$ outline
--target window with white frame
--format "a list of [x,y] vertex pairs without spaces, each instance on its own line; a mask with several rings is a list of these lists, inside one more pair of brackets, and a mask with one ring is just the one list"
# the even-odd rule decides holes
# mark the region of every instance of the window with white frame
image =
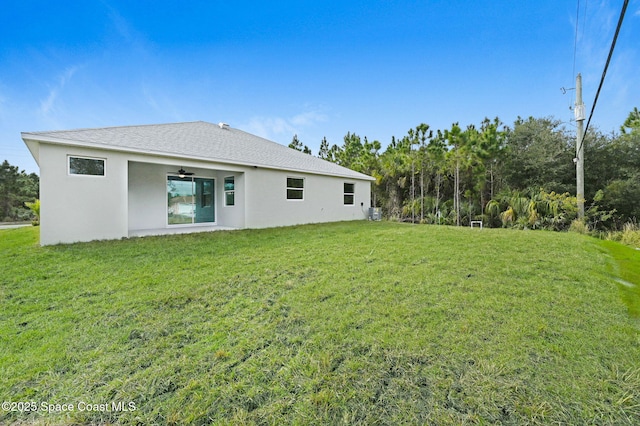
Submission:
[[86,157],[68,156],[68,170],[70,175],[104,176],[105,176],[105,165],[106,161],[105,159]]
[[235,206],[235,176],[224,177],[224,194],[225,206]]
[[286,190],[287,194],[287,200],[303,200],[304,192],[304,178],[297,178],[287,177],[287,186]]
[[344,183],[344,187],[343,191],[344,191],[343,197],[344,201],[344,205],[354,205],[355,201],[355,184],[353,183]]

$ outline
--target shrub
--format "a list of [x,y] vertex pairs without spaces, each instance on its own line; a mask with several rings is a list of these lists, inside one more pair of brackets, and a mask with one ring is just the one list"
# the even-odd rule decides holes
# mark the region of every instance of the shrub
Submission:
[[623,244],[638,248],[640,248],[640,228],[637,224],[631,223],[626,223],[623,228],[620,240]]
[[38,199],[33,202],[25,202],[25,205],[35,214],[36,218],[32,223],[35,227],[39,225],[40,213],[40,200]]
[[589,234],[589,227],[585,222],[585,221],[580,219],[576,219],[574,220],[573,220],[569,228],[569,232],[575,232],[581,234]]
[[560,231],[567,230],[572,222],[577,216],[577,198],[567,193],[560,194],[553,192],[546,192],[543,188],[538,191],[531,191],[524,193],[517,191],[508,191],[499,195],[497,200],[491,200],[484,209],[490,219],[498,217],[502,223],[502,227],[512,227],[522,229],[543,229]]

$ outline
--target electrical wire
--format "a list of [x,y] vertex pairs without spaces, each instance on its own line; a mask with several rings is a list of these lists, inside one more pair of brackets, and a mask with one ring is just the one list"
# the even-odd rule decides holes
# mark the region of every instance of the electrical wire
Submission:
[[576,63],[577,51],[578,35],[580,4],[580,0],[578,0],[577,3],[576,17],[575,28],[574,45],[573,60],[572,77],[570,78],[574,78],[575,74]]
[[610,50],[608,56],[600,81],[594,100],[589,117],[587,121],[582,139],[580,142],[580,146],[577,152],[579,152],[582,148],[589,128],[590,122],[594,112],[598,99],[601,89],[603,85],[606,74],[616,43],[619,32],[625,15],[629,0],[625,0],[623,5]]
[[587,24],[586,18],[588,14],[587,15],[588,4],[588,0],[585,0],[584,13],[584,20],[582,32],[582,37],[584,37],[584,34],[586,30]]
[[[580,14],[581,4],[580,0],[577,0],[576,12],[575,25],[574,40],[573,63],[571,79],[575,78],[576,70],[577,54],[579,34],[580,20]],[[588,0],[585,0],[584,5],[584,9],[583,16],[584,16],[581,35],[583,39],[586,28],[587,24],[586,20],[587,18],[587,14]],[[569,101],[569,110],[573,111],[573,107],[575,100],[575,91]],[[562,88],[564,94],[566,93],[566,89]],[[568,121],[571,123],[572,119]]]

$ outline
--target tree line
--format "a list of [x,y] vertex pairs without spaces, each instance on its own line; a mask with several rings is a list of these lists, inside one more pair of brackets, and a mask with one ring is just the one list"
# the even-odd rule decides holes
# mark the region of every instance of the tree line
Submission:
[[[478,126],[453,123],[449,129],[435,130],[423,122],[399,138],[393,137],[383,151],[381,142],[349,132],[344,136],[342,145],[330,145],[325,137],[321,142],[318,157],[374,177],[376,181],[372,187],[372,204],[383,209],[384,216],[392,220],[435,224],[468,225],[473,220],[482,220],[486,226],[563,230],[568,229],[577,217],[577,200],[575,196],[575,134],[554,117],[524,119],[519,117],[510,127],[496,118],[483,120]],[[619,133],[605,134],[591,128],[585,137],[585,225],[593,230],[619,229],[626,223],[636,223],[640,217],[640,111],[635,107],[622,124]],[[0,221],[18,221],[35,219],[28,205],[39,197],[39,178],[35,173],[27,174],[5,160],[0,166]],[[295,136],[289,147],[312,155],[312,151]]]
[[[496,118],[483,120],[480,124],[461,127],[458,122],[443,130],[434,130],[424,123],[412,128],[401,138],[393,137],[385,149],[379,141],[371,141],[354,133],[347,133],[341,146],[329,144],[325,137],[321,142],[318,157],[374,177],[376,181],[372,188],[372,204],[382,208],[385,216],[392,220],[437,224],[468,225],[473,220],[482,220],[486,226],[562,230],[568,229],[577,217],[575,153],[576,149],[575,133],[553,117],[523,119],[519,117],[510,127]],[[640,215],[640,112],[635,107],[620,127],[620,133],[605,134],[591,128],[585,137],[585,219],[583,225],[593,230],[618,229],[625,223],[636,222]],[[311,154],[311,150],[295,136],[289,147]]]
[[39,198],[39,177],[34,173],[27,174],[24,170],[20,172],[18,166],[13,166],[5,159],[0,166],[0,222],[26,221],[35,219],[33,211],[26,203],[30,203]]

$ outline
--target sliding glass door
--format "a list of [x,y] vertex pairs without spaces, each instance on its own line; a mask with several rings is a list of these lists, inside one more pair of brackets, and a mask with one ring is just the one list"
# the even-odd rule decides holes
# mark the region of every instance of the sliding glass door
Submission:
[[195,215],[194,219],[195,223],[206,223],[215,221],[214,208],[214,181],[210,179],[194,178],[195,192]]
[[190,177],[181,178],[177,176],[168,176],[167,181],[167,198],[168,202],[167,215],[167,223],[170,225],[175,225],[201,223],[210,223],[215,222],[214,179]]

